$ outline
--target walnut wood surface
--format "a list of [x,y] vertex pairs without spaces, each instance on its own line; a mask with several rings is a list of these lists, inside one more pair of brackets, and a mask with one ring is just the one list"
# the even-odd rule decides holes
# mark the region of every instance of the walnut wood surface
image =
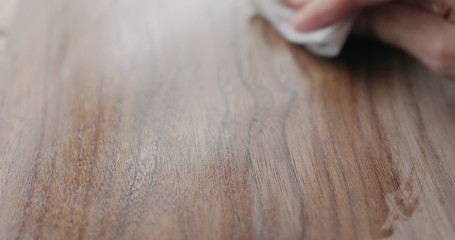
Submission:
[[374,42],[351,40],[340,58],[330,60],[315,58],[300,47],[287,43],[266,23],[256,17],[247,0],[215,0],[72,0],[24,0],[20,4],[8,36],[7,48],[0,55],[0,233],[1,239],[405,239],[455,239],[455,84],[434,75],[404,53]]

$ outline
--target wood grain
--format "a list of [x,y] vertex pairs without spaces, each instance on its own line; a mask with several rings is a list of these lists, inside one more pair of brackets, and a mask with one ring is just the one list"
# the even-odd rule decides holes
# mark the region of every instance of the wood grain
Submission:
[[375,42],[352,39],[340,58],[331,60],[315,58],[300,47],[287,43],[267,23],[256,17],[248,1],[172,0],[113,1],[109,0],[22,0],[8,36],[7,48],[0,55],[0,234],[2,239],[381,239],[455,239],[455,84],[436,76],[404,53]]

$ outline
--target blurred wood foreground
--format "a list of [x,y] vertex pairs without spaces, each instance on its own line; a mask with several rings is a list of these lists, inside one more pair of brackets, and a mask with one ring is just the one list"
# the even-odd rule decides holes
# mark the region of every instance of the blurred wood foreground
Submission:
[[267,23],[256,17],[248,1],[178,0],[117,0],[23,0],[17,7],[5,37],[6,45],[0,53],[0,239],[381,239],[455,239],[455,84],[436,76],[404,53],[378,43],[352,39],[341,56],[335,59],[321,59],[308,54],[303,48],[287,43]]

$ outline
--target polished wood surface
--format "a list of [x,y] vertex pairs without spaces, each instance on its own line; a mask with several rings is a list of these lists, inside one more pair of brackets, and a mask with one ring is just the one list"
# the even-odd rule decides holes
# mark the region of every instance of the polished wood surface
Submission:
[[0,233],[1,239],[380,239],[455,239],[455,83],[439,78],[404,53],[376,42],[352,39],[341,56],[335,59],[317,59],[300,47],[287,43],[267,23],[256,17],[248,1],[180,0],[113,1],[109,0],[23,0],[19,6],[7,37],[7,47],[0,54]]

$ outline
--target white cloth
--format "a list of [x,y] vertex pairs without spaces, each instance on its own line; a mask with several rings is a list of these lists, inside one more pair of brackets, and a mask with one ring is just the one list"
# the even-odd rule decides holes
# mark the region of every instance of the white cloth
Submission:
[[346,39],[348,36],[352,26],[354,17],[341,21],[327,27],[314,31],[306,33],[302,33],[294,30],[290,23],[291,18],[293,17],[296,11],[283,4],[280,0],[255,0],[255,4],[260,15],[273,25],[284,38],[293,43],[303,45],[311,52],[319,56],[329,57],[333,57],[338,55],[342,48]]

